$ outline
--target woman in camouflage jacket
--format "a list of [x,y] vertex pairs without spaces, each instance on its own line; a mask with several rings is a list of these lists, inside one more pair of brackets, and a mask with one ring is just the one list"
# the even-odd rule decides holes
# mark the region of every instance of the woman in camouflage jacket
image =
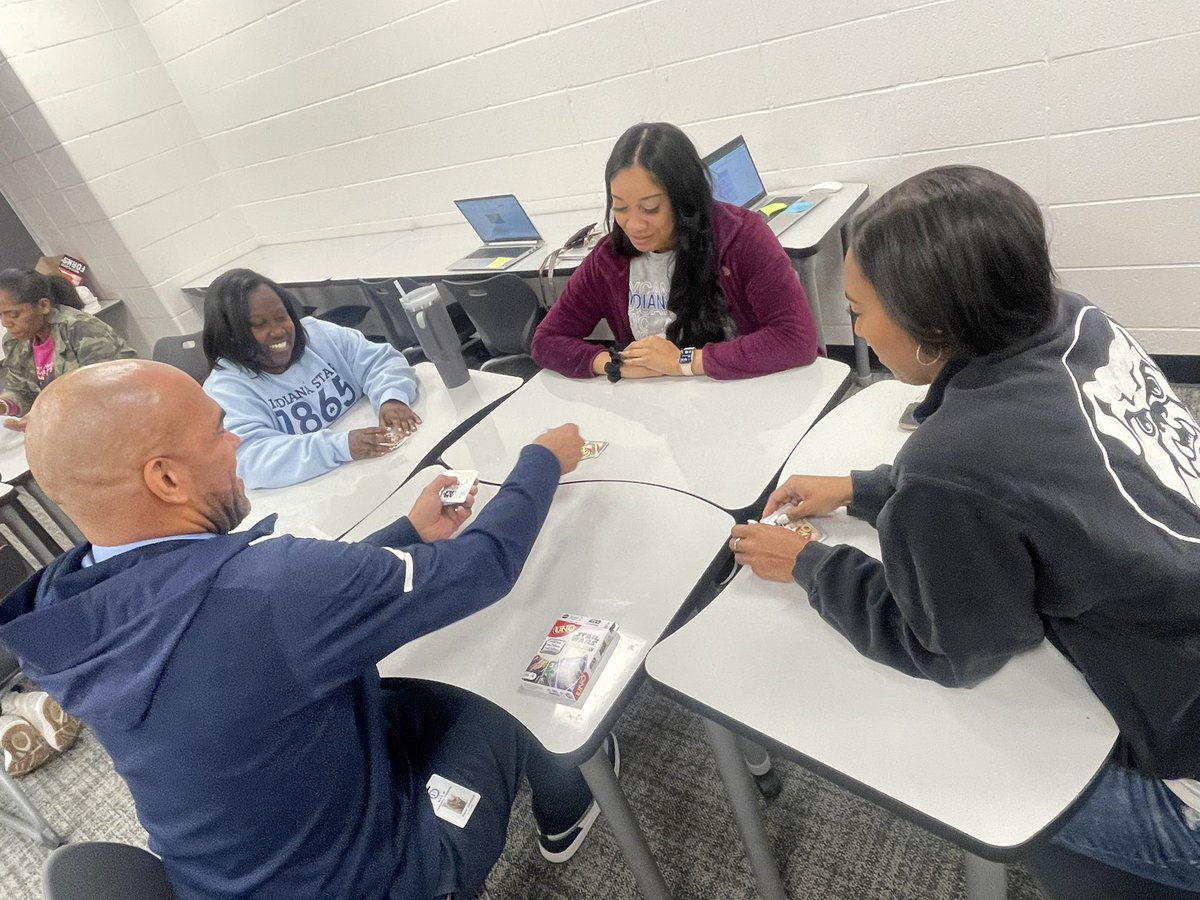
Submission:
[[72,285],[60,276],[45,276],[30,269],[11,268],[0,271],[0,320],[7,332],[3,339],[5,383],[0,393],[0,415],[25,416],[39,392],[56,377],[85,365],[114,359],[136,357],[135,351],[104,322],[82,311],[82,303]]

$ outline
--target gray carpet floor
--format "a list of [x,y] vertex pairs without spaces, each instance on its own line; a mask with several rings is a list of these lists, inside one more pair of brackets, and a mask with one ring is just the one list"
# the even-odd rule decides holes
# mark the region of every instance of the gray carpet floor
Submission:
[[[962,853],[953,845],[837,787],[797,765],[776,760],[784,788],[780,796],[764,804],[765,820],[792,900],[956,900],[965,896]],[[621,781],[674,896],[686,900],[748,900],[757,895],[699,719],[645,683],[617,725],[624,761]],[[487,882],[486,900],[618,900],[638,898],[635,883],[603,818],[578,855],[566,865],[549,865],[538,856],[527,795],[517,798],[506,851]],[[20,781],[30,798],[70,840],[114,840],[145,846],[145,834],[138,823],[128,792],[92,733],[85,732],[73,749]],[[0,826],[0,899],[31,900],[40,897],[40,869],[47,852]],[[1041,893],[1019,866],[1009,867],[1009,900],[1043,900]],[[1194,410],[1200,407],[1200,388],[1178,388],[1182,399]]]
[[[962,853],[950,844],[834,786],[797,765],[776,760],[784,792],[764,805],[766,824],[792,900],[957,900],[964,897]],[[673,895],[682,900],[752,900],[757,894],[699,718],[661,694],[647,681],[616,727],[623,751],[622,783]],[[546,863],[537,852],[535,828],[526,793],[515,804],[507,848],[488,881],[485,900],[632,900],[640,896],[603,817],[575,858],[563,866]],[[136,820],[131,798],[98,741],[87,731],[72,749],[20,781],[29,798],[70,841],[113,840],[145,846],[145,834]],[[0,827],[0,896],[9,900],[33,900],[40,897],[40,868],[48,852]],[[1019,868],[1010,868],[1010,900],[1042,900],[1042,895]]]

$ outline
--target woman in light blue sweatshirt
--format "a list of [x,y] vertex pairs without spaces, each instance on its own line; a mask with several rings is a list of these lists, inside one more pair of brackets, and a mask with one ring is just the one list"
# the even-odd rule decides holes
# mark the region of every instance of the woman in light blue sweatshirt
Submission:
[[[381,456],[395,448],[402,437],[413,433],[421,421],[411,407],[419,392],[416,377],[403,355],[389,345],[370,342],[360,332],[313,318],[299,319],[296,300],[285,288],[248,269],[232,269],[214,280],[206,295],[203,347],[212,369],[203,389],[225,410],[225,426],[243,440],[238,452],[238,471],[248,488],[280,487],[304,481],[350,461]],[[338,433],[327,429],[365,394],[379,416],[379,426]]]

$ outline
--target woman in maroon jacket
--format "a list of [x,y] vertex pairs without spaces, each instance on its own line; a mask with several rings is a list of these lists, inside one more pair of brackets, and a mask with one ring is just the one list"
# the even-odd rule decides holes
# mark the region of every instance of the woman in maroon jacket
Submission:
[[[753,377],[811,363],[817,355],[816,331],[807,299],[788,257],[760,214],[714,200],[707,172],[691,141],[675,125],[645,122],[628,129],[616,143],[605,169],[609,234],[583,262],[535,334],[531,352],[539,364],[574,378],[608,374],[611,379],[705,374],[718,379]],[[608,323],[620,352],[611,354],[606,346],[585,340],[602,320]]]

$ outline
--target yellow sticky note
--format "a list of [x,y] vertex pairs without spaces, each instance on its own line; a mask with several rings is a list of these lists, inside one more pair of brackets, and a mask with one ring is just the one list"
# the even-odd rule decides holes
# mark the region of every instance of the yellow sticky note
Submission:
[[501,268],[506,264],[511,261],[512,257],[497,257],[488,264],[487,268]]
[[778,202],[769,204],[761,208],[760,211],[763,215],[769,218],[787,207],[788,203]]

